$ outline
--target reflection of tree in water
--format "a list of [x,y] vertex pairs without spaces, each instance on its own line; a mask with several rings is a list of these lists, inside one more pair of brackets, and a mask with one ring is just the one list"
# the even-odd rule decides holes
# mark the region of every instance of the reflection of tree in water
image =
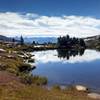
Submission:
[[77,49],[69,49],[71,50],[63,49],[59,49],[57,50],[58,54],[58,57],[61,58],[65,58],[70,59],[70,57],[74,57],[78,55],[81,56],[84,54],[85,49],[75,50]]

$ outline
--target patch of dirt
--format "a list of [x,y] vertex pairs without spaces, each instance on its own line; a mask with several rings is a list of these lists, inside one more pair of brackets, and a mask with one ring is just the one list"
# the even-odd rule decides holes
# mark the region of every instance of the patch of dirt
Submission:
[[20,79],[15,75],[11,73],[4,71],[0,71],[0,85],[7,84],[14,81],[19,82],[20,82]]

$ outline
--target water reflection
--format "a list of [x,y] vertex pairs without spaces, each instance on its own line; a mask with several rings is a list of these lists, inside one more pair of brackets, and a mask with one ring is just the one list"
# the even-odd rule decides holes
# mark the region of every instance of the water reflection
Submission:
[[70,57],[74,57],[78,55],[81,56],[84,54],[85,49],[79,49],[81,50],[73,49],[68,50],[66,49],[59,49],[57,50],[58,54],[58,57],[61,58],[67,58],[68,61],[70,58]]
[[86,50],[83,49],[79,50],[53,50],[43,51],[33,52],[32,54],[36,55],[35,56],[35,61],[37,62],[34,62],[38,64],[41,63],[47,63],[51,62],[52,63],[56,62],[63,63],[76,63],[89,62],[94,61],[100,59],[100,52],[93,50]]

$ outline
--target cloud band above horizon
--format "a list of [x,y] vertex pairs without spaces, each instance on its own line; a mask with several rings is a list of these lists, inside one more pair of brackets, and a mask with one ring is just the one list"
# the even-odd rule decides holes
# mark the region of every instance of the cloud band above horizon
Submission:
[[70,16],[65,16],[67,15],[61,16],[42,16],[37,14],[31,13],[25,13],[27,14],[12,12],[1,12],[0,15],[0,35],[11,36],[21,36],[19,35],[28,36],[57,36],[69,34],[70,36],[81,37],[85,37],[89,36],[100,35],[100,19],[92,18],[94,17],[77,16],[74,15]]

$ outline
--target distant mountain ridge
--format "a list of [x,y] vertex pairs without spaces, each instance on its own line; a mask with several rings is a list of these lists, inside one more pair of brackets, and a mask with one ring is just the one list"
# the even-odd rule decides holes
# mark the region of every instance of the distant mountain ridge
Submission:
[[[55,43],[57,42],[57,38],[55,37],[32,37],[26,38],[25,36],[24,41],[24,42],[28,43],[32,43],[34,41],[40,43],[46,43],[50,42]],[[0,35],[0,41],[4,41],[11,42],[12,40],[12,38],[11,37],[7,37],[2,35]],[[13,37],[17,40],[15,41],[19,41],[20,39],[20,37]]]
[[0,36],[0,41],[11,41],[12,39],[13,38],[9,38],[5,36],[1,35]]
[[93,36],[84,38],[85,41],[92,40],[96,40],[97,38],[97,41],[100,37],[100,35],[95,35],[97,36]]
[[[0,41],[7,42],[12,42],[13,38],[14,37],[9,37],[1,35],[0,36]],[[15,38],[14,38],[16,42],[20,42]]]
[[28,43],[32,43],[33,41],[43,44],[41,43],[46,43],[50,42],[55,43],[57,42],[57,38],[55,37],[32,37],[28,38],[24,38],[24,41]]

